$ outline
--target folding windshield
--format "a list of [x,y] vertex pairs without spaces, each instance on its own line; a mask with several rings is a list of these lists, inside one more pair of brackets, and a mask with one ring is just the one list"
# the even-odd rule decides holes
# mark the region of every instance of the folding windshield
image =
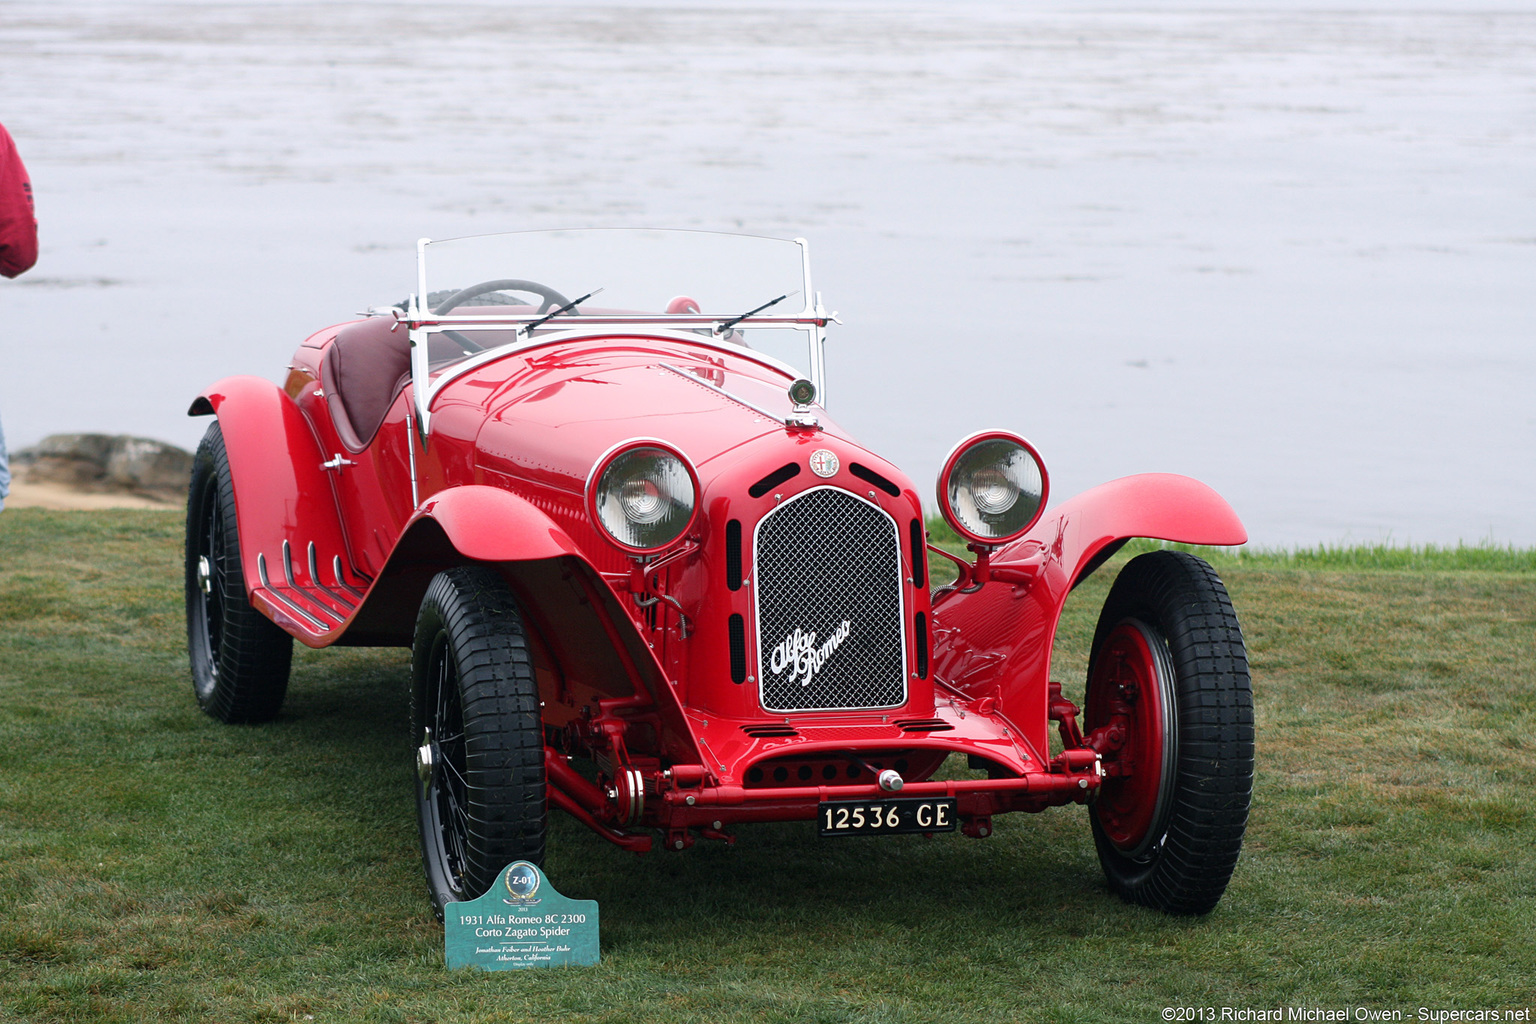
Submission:
[[826,315],[816,308],[805,241],[689,230],[581,229],[519,232],[419,242],[417,291],[409,312],[418,400],[423,422],[433,393],[459,372],[508,348],[534,344],[558,331],[684,330],[716,345],[742,348],[766,357],[821,385],[821,346]]
[[423,311],[439,315],[485,313],[484,306],[509,305],[514,297],[546,311],[595,292],[572,312],[582,315],[637,313],[674,316],[687,312],[727,319],[748,312],[782,296],[786,297],[762,312],[768,316],[809,315],[813,302],[804,244],[793,240],[698,231],[605,229],[506,233],[422,242],[418,293],[426,298]]

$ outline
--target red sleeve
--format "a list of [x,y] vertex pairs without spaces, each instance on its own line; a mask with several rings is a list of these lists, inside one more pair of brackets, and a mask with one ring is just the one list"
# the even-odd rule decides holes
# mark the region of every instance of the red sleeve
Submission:
[[36,261],[38,251],[36,223],[30,181],[11,137],[4,127],[0,125],[0,274],[13,278],[32,267]]

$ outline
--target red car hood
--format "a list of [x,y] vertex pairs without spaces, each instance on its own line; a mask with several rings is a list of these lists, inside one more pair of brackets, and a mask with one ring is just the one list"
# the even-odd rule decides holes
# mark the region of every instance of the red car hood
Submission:
[[[507,357],[453,382],[433,405],[437,411],[469,402],[484,410],[484,423],[476,439],[478,467],[580,494],[595,462],[612,446],[635,437],[657,438],[675,445],[693,462],[704,482],[719,470],[711,464],[758,437],[787,432],[781,418],[792,410],[786,391],[791,379],[747,357],[656,340],[635,339],[629,344],[609,338],[565,344]],[[844,439],[841,431],[818,409],[822,434]]]

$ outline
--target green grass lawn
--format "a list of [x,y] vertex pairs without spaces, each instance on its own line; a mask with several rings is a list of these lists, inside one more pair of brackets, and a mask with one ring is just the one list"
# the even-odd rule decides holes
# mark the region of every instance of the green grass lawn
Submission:
[[[1122,904],[1106,891],[1081,808],[998,818],[995,836],[819,840],[810,824],[741,827],[736,851],[703,844],[684,854],[626,855],[557,814],[546,871],[563,893],[601,902],[603,963],[595,968],[503,973],[449,972],[420,875],[406,729],[408,662],[403,650],[299,652],[285,714],[267,727],[225,727],[198,712],[187,675],[180,588],[181,517],[157,512],[58,513],[12,509],[0,522],[0,1021],[1144,1021],[1164,1021],[1163,1009],[1369,1008],[1419,1020],[1419,1008],[1527,1010],[1536,1004],[1536,557],[1524,551],[1352,549],[1252,556],[1212,552],[1242,617],[1253,663],[1259,772],[1247,844],[1227,896],[1209,917],[1181,920]],[[1058,647],[1057,676],[1078,696],[1096,610],[1123,555],[1074,593]]]

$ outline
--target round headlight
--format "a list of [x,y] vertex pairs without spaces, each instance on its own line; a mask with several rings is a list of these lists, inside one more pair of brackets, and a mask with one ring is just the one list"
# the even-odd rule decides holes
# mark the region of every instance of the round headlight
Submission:
[[695,473],[682,454],[661,442],[642,439],[627,441],[613,448],[597,461],[587,483],[588,512],[612,541],[628,552],[644,554],[663,550],[684,535],[695,518],[698,490]]
[[1033,526],[1043,512],[1048,492],[1048,477],[1038,453],[1025,439],[1003,431],[986,431],[964,439],[948,456],[938,482],[938,498],[943,516],[956,531],[973,542],[994,545],[1012,541]]

